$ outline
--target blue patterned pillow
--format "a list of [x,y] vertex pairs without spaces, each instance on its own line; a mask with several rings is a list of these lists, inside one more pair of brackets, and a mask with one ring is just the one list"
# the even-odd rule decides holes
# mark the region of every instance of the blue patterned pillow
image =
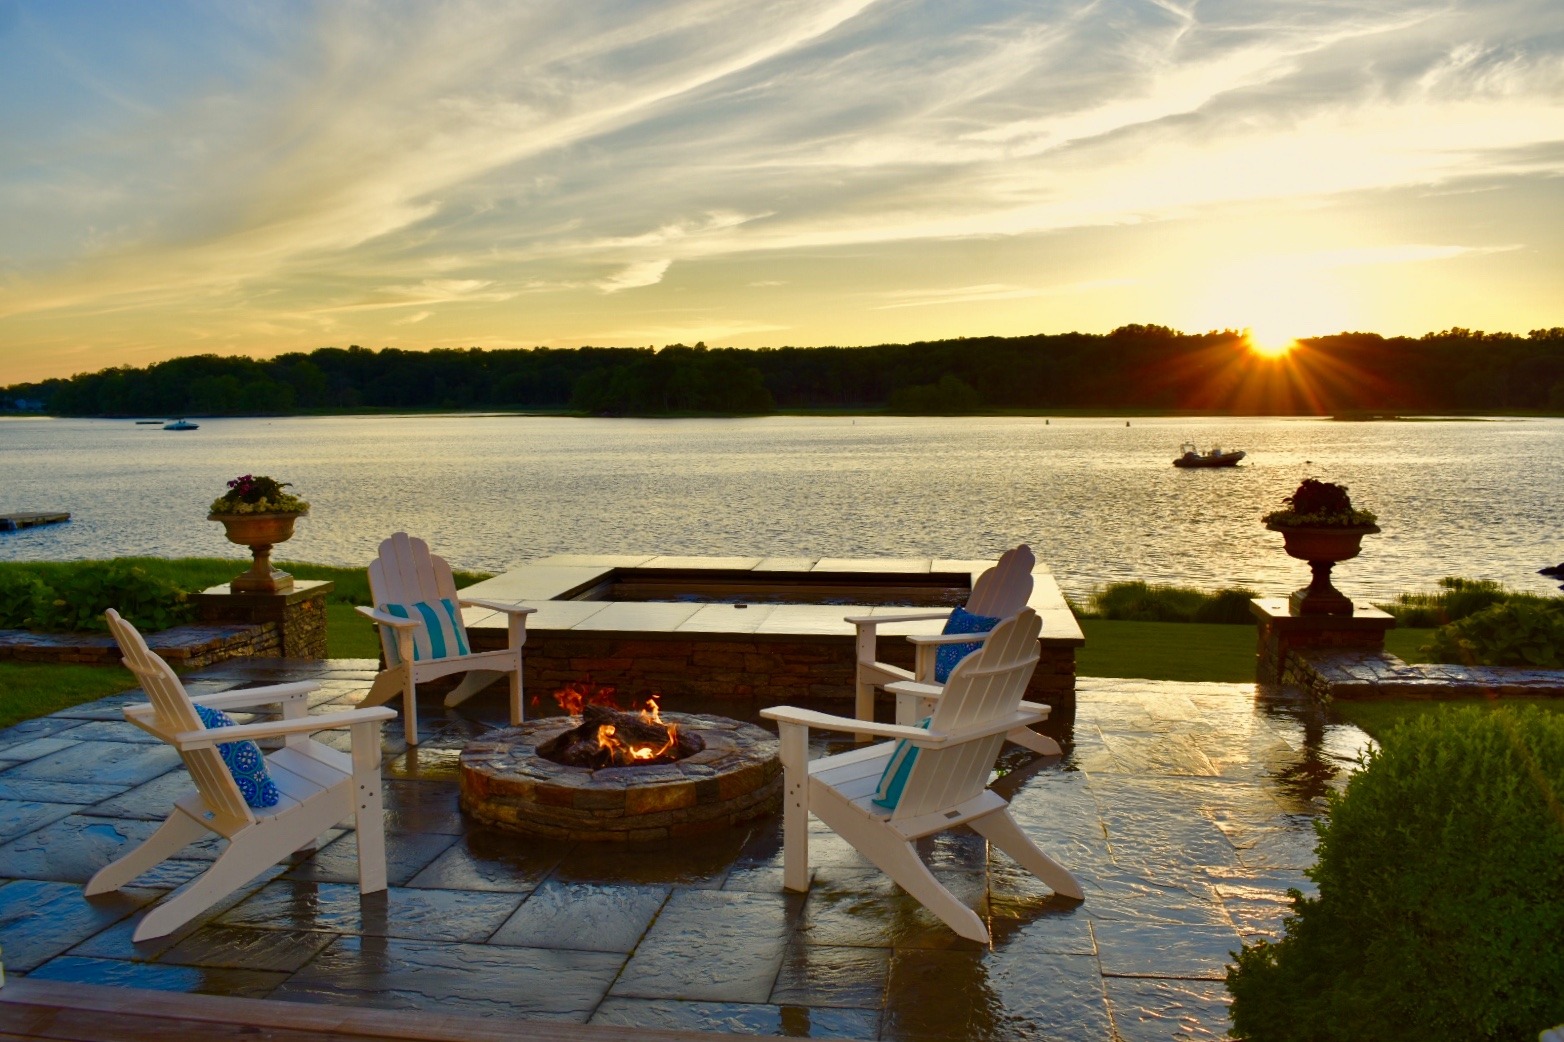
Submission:
[[[967,612],[964,606],[955,606],[943,629],[943,634],[987,633],[1002,620],[997,617],[980,616]],[[941,684],[947,681],[950,673],[961,660],[981,647],[981,642],[939,645],[936,655],[935,682]]]
[[421,621],[423,625],[413,631],[414,661],[420,661],[468,654],[470,650],[466,640],[458,606],[449,597],[433,602],[415,602],[411,604],[390,603],[380,606],[380,610],[397,617]]
[[[907,739],[899,739],[882,773],[872,803],[888,810],[895,810],[920,750]],[[917,726],[929,730],[932,716],[923,719]]]
[[[218,743],[216,748],[250,808],[261,809],[276,806],[280,801],[280,793],[269,776],[260,749],[252,740]],[[233,726],[236,722],[224,712],[196,704],[195,710],[203,725],[209,729]]]

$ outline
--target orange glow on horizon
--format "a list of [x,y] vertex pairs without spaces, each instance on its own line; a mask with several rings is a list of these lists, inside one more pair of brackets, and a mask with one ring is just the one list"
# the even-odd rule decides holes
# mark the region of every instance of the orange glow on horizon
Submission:
[[1249,350],[1259,357],[1267,359],[1279,359],[1289,354],[1298,344],[1297,338],[1275,334],[1269,331],[1262,331],[1251,327],[1245,330],[1244,337]]

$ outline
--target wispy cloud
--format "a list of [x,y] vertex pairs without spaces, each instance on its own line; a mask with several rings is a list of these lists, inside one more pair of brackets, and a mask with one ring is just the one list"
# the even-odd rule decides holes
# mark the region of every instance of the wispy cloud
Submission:
[[[752,342],[782,327],[821,343],[886,338],[918,318],[964,332],[1033,330],[1037,315],[1106,327],[1136,318],[1177,319],[1157,284],[1233,269],[1235,241],[1262,255],[1338,251],[1385,270],[1438,258],[1503,265],[1564,254],[1564,230],[1537,218],[1564,172],[1564,9],[1549,0],[1267,0],[1222,6],[1095,0],[948,5],[932,0],[808,0],[768,6],[725,0],[425,4],[379,3],[76,9],[28,4],[0,45],[0,339],[38,347],[34,370],[55,365],[43,344],[86,329],[103,343],[105,365],[127,353],[266,336],[286,350],[347,329],[471,344],[479,330],[519,342],[554,343],[650,321],[648,308],[697,305]],[[1260,223],[1301,240],[1295,247],[1246,241]],[[1158,280],[1146,259],[1153,242],[1174,250]],[[1415,313],[1387,289],[1383,323]],[[1548,310],[1538,295],[1504,303],[1528,315]],[[1015,327],[967,330],[958,323],[999,317]],[[965,265],[956,279],[938,272],[934,256]],[[1314,207],[1313,224],[1287,215]]]

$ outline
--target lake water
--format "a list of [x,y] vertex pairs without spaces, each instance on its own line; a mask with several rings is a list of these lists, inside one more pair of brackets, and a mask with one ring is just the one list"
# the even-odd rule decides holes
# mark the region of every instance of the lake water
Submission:
[[[1351,596],[1384,598],[1402,590],[1430,588],[1444,574],[1486,578],[1544,594],[1558,589],[1536,569],[1564,560],[1559,520],[1564,476],[1564,419],[1347,423],[1307,419],[1123,418],[771,418],[732,420],[630,420],[482,416],[201,419],[199,431],[178,433],[122,420],[0,419],[0,513],[66,510],[72,522],[0,536],[0,560],[77,559],[131,555],[244,557],[205,516],[207,505],[237,473],[267,474],[292,483],[314,509],[275,556],[350,566],[366,565],[382,537],[399,529],[423,535],[458,568],[493,571],[554,552],[986,558],[1027,540],[1072,596],[1112,581],[1136,578],[1212,589],[1233,585],[1278,595],[1303,584],[1308,573],[1257,520],[1308,475],[1349,485],[1356,505],[1377,511],[1384,533],[1365,538],[1363,554],[1335,569],[1336,584]],[[1232,470],[1180,470],[1170,465],[1183,441],[1248,450],[1249,458]]]

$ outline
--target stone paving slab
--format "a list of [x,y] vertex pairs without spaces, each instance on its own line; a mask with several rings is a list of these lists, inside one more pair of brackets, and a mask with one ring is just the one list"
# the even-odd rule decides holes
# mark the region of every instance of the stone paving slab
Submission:
[[[120,706],[142,698],[133,691],[0,732],[0,944],[11,973],[136,987],[650,1027],[878,1039],[1213,1039],[1226,1033],[1225,963],[1241,942],[1278,937],[1290,887],[1304,888],[1326,794],[1342,787],[1367,739],[1308,703],[1239,686],[1083,679],[1074,725],[1054,724],[1066,756],[1042,761],[1014,747],[1002,754],[996,784],[1024,828],[1082,879],[1086,901],[1063,900],[966,829],[920,844],[935,874],[991,923],[990,947],[960,939],[817,821],[810,830],[812,889],[806,896],[781,891],[780,823],[773,819],[692,842],[648,848],[540,842],[470,825],[456,808],[455,757],[464,742],[505,718],[503,693],[487,693],[452,712],[431,696],[420,716],[426,743],[411,751],[388,729],[384,743],[390,890],[372,896],[357,893],[354,833],[338,828],[167,938],[136,945],[129,938],[148,906],[207,867],[221,843],[196,843],[121,893],[85,899],[80,886],[98,868],[146,836],[186,784],[176,758],[121,731]],[[335,710],[369,685],[374,662],[231,661],[190,678],[202,692],[297,678],[323,681],[313,712]]]

